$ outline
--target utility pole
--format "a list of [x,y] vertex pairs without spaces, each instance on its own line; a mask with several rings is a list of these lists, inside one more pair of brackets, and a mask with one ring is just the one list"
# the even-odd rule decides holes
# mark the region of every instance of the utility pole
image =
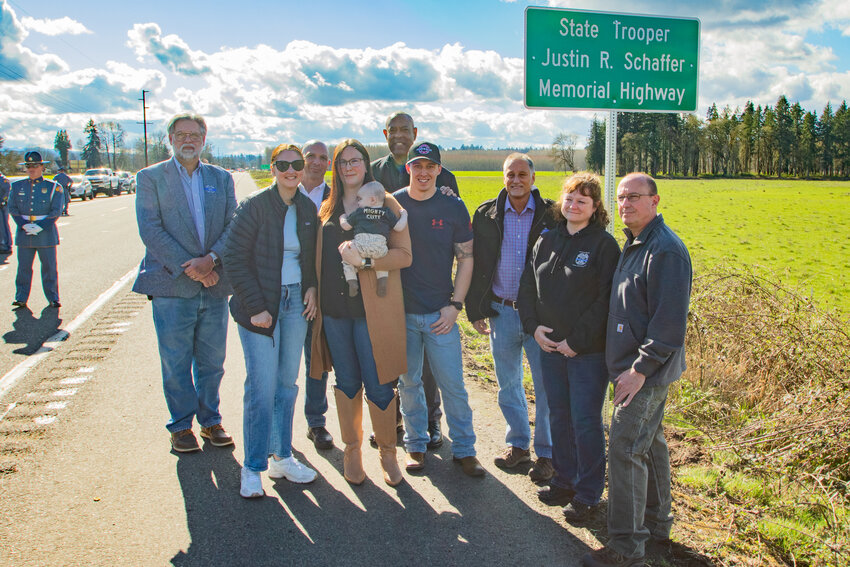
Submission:
[[149,166],[148,161],[148,152],[147,129],[146,112],[145,95],[148,91],[143,89],[142,92],[142,98],[141,98],[143,111],[143,119],[142,123],[144,127],[144,135],[145,157],[145,167]]

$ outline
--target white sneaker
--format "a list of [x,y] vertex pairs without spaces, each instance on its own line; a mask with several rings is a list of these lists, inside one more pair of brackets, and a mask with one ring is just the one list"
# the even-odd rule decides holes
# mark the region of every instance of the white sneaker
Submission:
[[264,496],[264,491],[262,487],[262,483],[260,473],[243,467],[241,470],[241,482],[240,495],[244,498],[258,498]]
[[314,481],[317,475],[315,471],[298,461],[294,456],[278,460],[270,456],[269,463],[268,476],[275,479],[280,478],[285,478],[291,482],[304,484]]

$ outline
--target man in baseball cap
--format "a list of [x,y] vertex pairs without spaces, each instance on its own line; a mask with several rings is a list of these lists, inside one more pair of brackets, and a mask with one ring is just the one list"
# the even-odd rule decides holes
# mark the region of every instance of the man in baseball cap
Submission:
[[[421,142],[410,149],[406,166],[410,176],[410,186],[393,193],[407,213],[413,263],[401,271],[407,327],[407,372],[400,377],[399,386],[405,432],[404,441],[408,456],[405,467],[409,470],[422,470],[425,466],[425,451],[430,438],[428,428],[428,414],[422,380],[423,362],[427,356],[436,382],[441,392],[452,443],[453,458],[467,475],[478,477],[486,474],[476,457],[472,413],[464,384],[460,336],[456,320],[461,310],[472,276],[472,233],[469,214],[460,198],[447,195],[437,189],[437,179],[441,171],[440,152],[437,146],[428,142]],[[452,282],[452,268],[457,258],[457,271]]]

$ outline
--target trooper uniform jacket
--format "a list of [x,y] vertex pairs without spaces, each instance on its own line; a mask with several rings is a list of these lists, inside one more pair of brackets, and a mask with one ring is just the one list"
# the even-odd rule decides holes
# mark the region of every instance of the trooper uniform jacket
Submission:
[[[61,186],[53,181],[41,177],[34,181],[28,178],[16,181],[12,185],[8,203],[8,210],[18,227],[15,240],[15,244],[20,247],[43,247],[58,246],[59,240],[56,219],[61,215],[64,205],[64,192]],[[34,223],[41,227],[42,231],[35,235],[29,235],[22,227],[30,223]]]

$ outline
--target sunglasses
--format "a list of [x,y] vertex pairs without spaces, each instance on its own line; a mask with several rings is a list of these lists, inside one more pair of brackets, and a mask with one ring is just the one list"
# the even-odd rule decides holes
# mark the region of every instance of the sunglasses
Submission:
[[300,171],[303,170],[305,163],[303,159],[298,159],[293,161],[279,160],[275,161],[274,165],[279,172],[284,172],[288,170],[290,166],[296,171]]

